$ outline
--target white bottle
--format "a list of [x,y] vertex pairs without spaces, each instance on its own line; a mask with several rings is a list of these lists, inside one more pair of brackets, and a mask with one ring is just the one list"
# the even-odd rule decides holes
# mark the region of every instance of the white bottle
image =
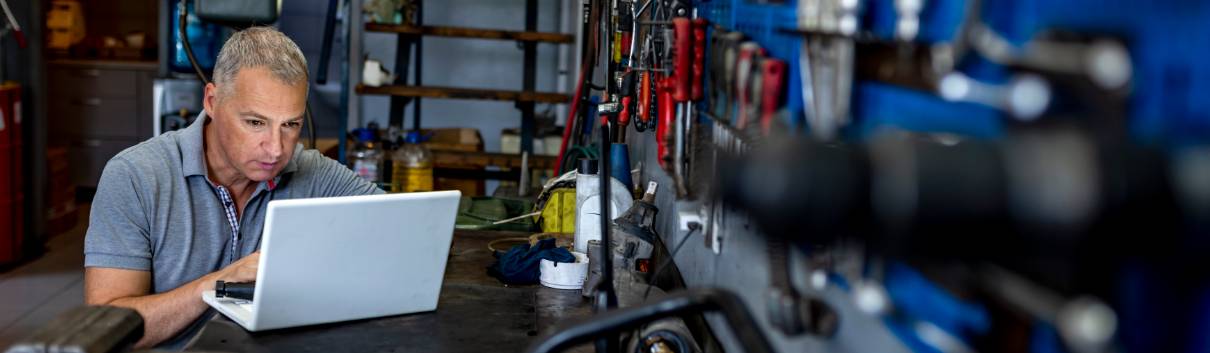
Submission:
[[[576,184],[576,206],[575,231],[573,247],[573,251],[586,253],[588,241],[601,239],[600,203],[600,189],[597,160],[582,159],[577,173]],[[613,178],[608,178],[611,182],[611,192],[610,215],[613,220],[621,216],[622,211],[630,208],[633,202],[632,197],[627,190],[624,184]]]
[[349,154],[349,166],[358,176],[370,182],[375,183],[381,181],[380,177],[380,173],[383,163],[383,152],[380,144],[376,142],[377,129],[364,128],[356,130],[357,144],[355,144]]

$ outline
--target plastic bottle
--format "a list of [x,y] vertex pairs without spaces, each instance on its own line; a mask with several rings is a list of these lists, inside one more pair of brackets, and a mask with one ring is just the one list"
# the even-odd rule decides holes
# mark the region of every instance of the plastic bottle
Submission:
[[391,188],[391,192],[410,192],[433,191],[433,156],[430,150],[420,143],[421,139],[419,132],[413,131],[408,133],[404,144],[400,146],[392,155],[393,164]]
[[377,131],[366,128],[360,128],[355,131],[357,142],[349,156],[349,166],[357,175],[368,181],[375,183],[380,182],[380,172],[383,162],[383,153],[381,147],[376,138]]
[[[589,240],[597,240],[601,239],[600,214],[600,181],[598,161],[593,159],[581,159],[576,181],[576,212],[573,250],[579,252],[586,252]],[[621,211],[629,209],[633,203],[633,199],[629,192],[621,182],[614,178],[609,178],[611,184],[610,213],[612,218],[616,219],[622,216]]]

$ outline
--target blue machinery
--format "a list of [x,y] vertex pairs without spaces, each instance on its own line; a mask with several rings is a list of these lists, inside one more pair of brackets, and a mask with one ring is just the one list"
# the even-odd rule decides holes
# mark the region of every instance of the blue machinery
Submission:
[[[1204,141],[1210,132],[1210,102],[1205,100],[1210,70],[1201,63],[1210,50],[1210,28],[1203,24],[1210,15],[1210,6],[1200,1],[1077,1],[937,0],[887,1],[852,1],[857,28],[845,35],[854,42],[910,43],[920,51],[948,52],[950,64],[940,64],[938,82],[951,70],[970,79],[969,85],[985,88],[1012,88],[1012,81],[1030,73],[1050,74],[1045,84],[1052,95],[1034,115],[1094,111],[1095,106],[1107,104],[1105,100],[1081,101],[1079,96],[1064,95],[1055,81],[1091,80],[1097,88],[1124,96],[1130,135],[1147,142]],[[890,125],[914,131],[949,132],[988,138],[1000,137],[1013,116],[1012,108],[994,99],[976,99],[957,94],[946,98],[939,85],[913,90],[858,72],[853,79],[851,136],[860,136],[879,126]],[[804,33],[838,30],[815,27],[802,15],[810,5],[805,1],[794,2],[703,1],[695,3],[701,16],[724,28],[738,30],[767,49],[769,55],[791,64],[786,101],[786,123],[807,130],[813,128],[803,113],[801,57]],[[1078,114],[1083,119],[1110,119],[1102,114]]]
[[[1202,62],[1210,53],[1210,4],[1192,1],[888,0],[709,1],[585,1],[586,58],[602,58],[583,65],[580,77],[602,77],[575,94],[582,107],[570,124],[576,132],[608,119],[612,142],[628,143],[642,165],[643,178],[677,186],[656,199],[661,212],[654,226],[687,287],[718,287],[738,294],[776,351],[993,352],[1206,352],[1210,344],[1210,272],[1203,259],[1210,246],[1210,126],[1210,72]],[[725,331],[728,321],[706,316],[711,328],[702,346],[738,350],[761,342]],[[593,332],[591,320],[572,330],[583,340]],[[535,347],[559,347],[557,334]],[[595,328],[615,335],[620,328]],[[571,144],[589,145],[581,136]]]

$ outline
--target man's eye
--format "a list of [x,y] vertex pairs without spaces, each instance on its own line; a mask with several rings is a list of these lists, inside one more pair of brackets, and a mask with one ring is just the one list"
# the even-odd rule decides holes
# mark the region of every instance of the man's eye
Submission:
[[288,122],[284,125],[287,125],[285,126],[292,129],[295,128],[299,128],[301,125],[301,123],[292,121],[293,122]]
[[251,126],[255,127],[259,127],[264,125],[264,122],[259,120],[249,119],[244,121]]

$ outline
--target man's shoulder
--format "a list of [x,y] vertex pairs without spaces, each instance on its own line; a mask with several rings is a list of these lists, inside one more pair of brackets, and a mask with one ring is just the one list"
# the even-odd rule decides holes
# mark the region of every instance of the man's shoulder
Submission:
[[324,155],[317,150],[299,147],[293,159],[294,169],[294,174],[309,175],[324,175],[333,172],[335,167],[342,167],[338,162]]
[[349,168],[313,149],[308,150],[299,148],[293,158],[292,170],[289,182],[291,193],[294,197],[319,197],[360,195],[380,193],[379,189],[374,185],[356,176]]
[[182,162],[178,141],[179,131],[172,131],[151,138],[123,150],[110,159],[108,164],[112,166],[116,164],[131,169],[135,172],[146,173],[167,173],[174,169],[179,171]]

